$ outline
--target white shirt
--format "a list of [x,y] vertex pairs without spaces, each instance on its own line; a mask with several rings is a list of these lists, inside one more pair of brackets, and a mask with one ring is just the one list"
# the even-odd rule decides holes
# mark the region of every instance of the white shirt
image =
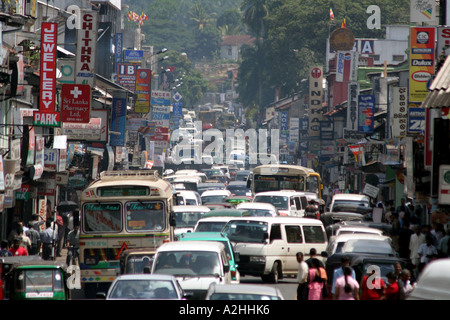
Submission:
[[431,258],[427,256],[436,255],[437,255],[437,250],[435,246],[431,245],[429,246],[425,243],[423,244],[421,244],[418,251],[418,254],[421,254],[420,261],[422,263],[428,263],[430,259]]
[[425,239],[425,235],[421,233],[422,234],[418,235],[415,233],[412,235],[411,235],[409,247],[410,251],[410,260],[419,258],[418,253],[418,252],[420,245],[426,242]]
[[309,268],[306,262],[304,261],[302,261],[298,266],[297,283],[302,284],[306,282]]

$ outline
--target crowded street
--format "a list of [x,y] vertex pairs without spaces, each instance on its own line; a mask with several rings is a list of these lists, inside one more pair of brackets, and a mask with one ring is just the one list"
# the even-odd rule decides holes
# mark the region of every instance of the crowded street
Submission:
[[[449,46],[450,4],[448,0],[351,1],[243,0],[196,0],[174,1],[142,0],[70,1],[1,1],[0,7],[0,300],[56,300],[89,301],[167,300],[179,302],[170,312],[185,316],[236,315],[227,303],[215,311],[208,301],[282,300],[291,302],[346,300],[450,300],[450,129]],[[267,315],[276,312],[260,302],[258,309],[249,303],[238,314]]]

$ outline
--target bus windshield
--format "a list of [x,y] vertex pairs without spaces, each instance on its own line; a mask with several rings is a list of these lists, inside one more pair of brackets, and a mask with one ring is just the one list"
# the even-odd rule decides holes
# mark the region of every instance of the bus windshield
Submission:
[[127,202],[125,206],[127,223],[126,224],[127,231],[131,232],[140,231],[156,231],[165,229],[165,224],[164,203],[161,201],[146,201],[142,202],[140,201],[138,202]]
[[106,203],[88,203],[84,204],[83,209],[84,231],[88,233],[105,232],[110,232],[119,233],[122,229],[122,205],[119,203]]
[[254,174],[254,193],[257,193],[267,191],[287,190],[304,191],[305,187],[305,182],[304,177],[300,176],[296,177],[291,176],[275,175],[262,175]]

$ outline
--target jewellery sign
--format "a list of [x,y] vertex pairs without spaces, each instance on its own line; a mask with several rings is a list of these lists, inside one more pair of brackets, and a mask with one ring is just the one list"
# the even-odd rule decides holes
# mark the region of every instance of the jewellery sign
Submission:
[[61,97],[62,95],[61,114],[62,122],[89,123],[90,119],[91,88],[89,85],[75,84],[63,84],[62,86]]
[[89,10],[80,10],[80,19],[81,23],[80,27],[77,31],[77,44],[76,59],[75,82],[79,84],[86,84],[92,87],[94,86],[95,74],[95,65],[97,44],[98,18],[97,12]]
[[57,42],[57,23],[42,22],[41,29],[40,80],[40,98],[39,111],[34,112],[33,117],[34,118],[33,125],[39,126],[58,127],[60,126],[60,116],[59,112],[55,112],[56,97],[55,93],[56,77]]

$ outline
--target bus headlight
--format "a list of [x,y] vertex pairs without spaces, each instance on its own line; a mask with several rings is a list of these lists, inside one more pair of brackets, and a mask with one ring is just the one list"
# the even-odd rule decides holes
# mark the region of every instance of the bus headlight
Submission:
[[263,256],[250,256],[250,259],[249,259],[251,263],[260,263],[264,264],[266,261],[265,257]]

